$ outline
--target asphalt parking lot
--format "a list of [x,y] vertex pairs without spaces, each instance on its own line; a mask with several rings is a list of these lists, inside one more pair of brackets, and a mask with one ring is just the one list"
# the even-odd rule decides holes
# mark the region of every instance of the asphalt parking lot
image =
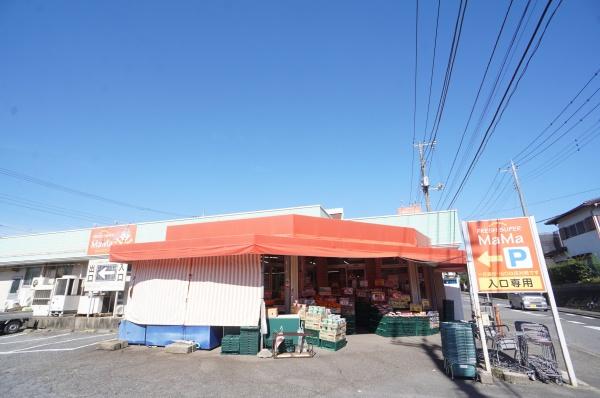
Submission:
[[113,338],[115,334],[56,331],[33,331],[9,336],[0,336],[0,384],[3,396],[33,395],[46,397],[165,396],[206,396],[223,397],[306,396],[345,397],[352,396],[383,397],[394,396],[473,397],[539,396],[574,397],[599,396],[598,391],[589,386],[575,390],[568,386],[546,385],[536,382],[525,385],[512,385],[497,381],[494,385],[485,385],[469,380],[452,381],[443,373],[439,336],[388,339],[374,335],[348,335],[348,346],[337,352],[319,350],[313,359],[263,359],[245,356],[221,356],[219,350],[198,351],[189,355],[168,354],[161,348],[131,346],[119,351],[101,351],[96,349],[97,342]]

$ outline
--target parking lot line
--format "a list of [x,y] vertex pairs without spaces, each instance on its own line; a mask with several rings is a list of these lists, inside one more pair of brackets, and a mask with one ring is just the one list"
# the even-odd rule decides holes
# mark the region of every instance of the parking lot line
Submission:
[[64,348],[46,349],[36,350],[20,351],[16,351],[0,352],[0,355],[19,354],[33,353],[48,352],[53,352],[72,351],[87,347],[88,347],[101,343],[101,342],[110,340],[112,339],[106,339],[102,340],[91,343],[76,347]]
[[566,321],[573,324],[577,324],[582,325],[585,323],[577,321],[572,321],[568,320],[570,321]]
[[[71,332],[63,334],[62,334],[44,337],[32,339],[11,341],[7,342],[0,342],[0,346],[2,344],[7,344],[24,343],[28,342],[33,341],[45,340],[64,336],[72,334]],[[19,335],[22,336],[24,335]]]
[[576,316],[576,314],[569,313],[565,313],[565,315],[570,316]]
[[46,346],[51,345],[65,343],[69,342],[82,340],[94,338],[106,336],[111,335],[115,335],[113,334],[104,334],[100,335],[95,335],[77,338],[58,341],[51,342],[23,348],[12,350],[12,352],[24,351],[32,349]]
[[581,315],[581,317],[587,319],[591,319],[589,320],[595,319],[595,318],[587,316]]
[[31,333],[27,331],[23,331],[25,332],[20,333],[3,336],[0,337],[0,340],[9,339],[7,338],[12,338],[29,334]]
[[598,326],[584,326],[587,328],[595,330],[600,331],[600,327]]

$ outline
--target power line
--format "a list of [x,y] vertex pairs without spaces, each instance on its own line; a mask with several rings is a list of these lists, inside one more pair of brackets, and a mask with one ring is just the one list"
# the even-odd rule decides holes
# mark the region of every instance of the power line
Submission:
[[[468,3],[468,0],[461,0],[453,34],[453,38],[450,51],[440,98],[437,109],[436,116],[434,120],[431,132],[427,141],[434,141],[436,140],[439,128],[445,107],[446,100],[450,85],[455,61],[460,41],[464,19]],[[427,154],[427,159],[431,162],[431,158],[434,150],[432,147]]]
[[[477,104],[492,61],[499,43],[501,37],[513,3],[513,0],[510,1],[510,2],[494,44],[493,49],[488,60],[483,77],[482,78],[474,101],[466,124],[461,136],[458,148],[456,152],[446,178],[443,183],[444,187],[448,182],[449,178],[454,168],[456,161],[461,150],[466,133],[469,126]],[[436,205],[438,207],[443,196],[440,196]]]
[[79,190],[45,180],[22,173],[4,168],[0,168],[0,174],[10,177],[56,190],[68,193],[111,204],[143,211],[178,217],[190,217],[180,214],[141,206],[113,199]]
[[[487,199],[489,194],[491,193],[493,188],[498,186],[495,185],[497,179],[500,174],[499,169],[494,176],[492,181],[485,193],[477,204],[473,209],[469,215],[468,217],[469,219],[471,215],[476,214],[479,209],[482,205]],[[506,177],[503,173],[502,178]]]
[[[600,68],[593,73],[593,74],[587,81],[584,85],[576,94],[562,109],[554,119],[528,144],[523,148],[520,152],[513,156],[514,159],[518,160],[524,152],[525,152],[540,138],[545,134],[564,113],[579,97],[582,93],[589,85],[598,75],[600,71]],[[564,126],[568,121],[577,111],[576,110],[563,124]],[[597,91],[586,100],[587,103],[593,96]],[[578,110],[582,108],[580,107]]]
[[[535,202],[528,203],[529,206],[534,206],[538,205],[543,204],[557,200],[592,192],[599,191],[600,187],[594,188],[587,190],[568,194],[560,196],[554,197],[539,201]],[[496,210],[492,212],[484,213],[482,214],[495,214],[507,211],[509,211],[522,208],[520,206],[516,206],[516,207],[500,209],[501,210]],[[554,217],[551,217],[544,220],[537,221],[542,222]]]
[[426,122],[424,132],[423,141],[425,141],[428,125],[430,108],[432,87],[435,65],[437,42],[439,23],[440,10],[441,0],[438,0],[437,3],[436,24],[434,40],[433,53],[431,70],[429,86],[428,101],[426,116]]
[[475,141],[483,123],[485,117],[488,113],[492,101],[498,88],[501,78],[502,73],[510,62],[507,63],[510,54],[515,46],[515,42],[520,31],[523,25],[523,22],[527,14],[531,4],[531,0],[528,0],[527,4],[522,12],[505,54],[501,62],[500,67],[496,76],[490,92],[484,105],[477,123],[473,130],[465,151],[462,156],[455,174],[451,178],[450,184],[446,184],[446,189],[444,198],[442,202],[442,206],[445,206],[446,201],[449,199],[450,191],[449,187],[454,186],[463,170],[468,158],[472,152],[472,148],[475,147]]
[[[569,159],[574,155],[578,153],[585,147],[590,143],[600,136],[600,129],[595,131],[595,134],[585,136],[578,141],[578,139],[575,139],[575,148],[572,148],[572,150],[566,153],[562,151],[552,158],[553,159],[552,164],[548,167],[545,163],[530,173],[525,178],[529,180],[534,180],[554,169],[565,162]],[[559,157],[560,155],[560,160],[553,160]]]
[[[544,147],[540,149],[534,154],[524,159],[520,163],[521,166],[527,163],[536,158],[546,151],[581,123],[594,111],[600,106],[600,102],[599,102],[573,125],[568,129],[560,135],[553,141]],[[544,144],[546,141],[545,139],[540,145]]]
[[416,126],[417,104],[417,88],[418,66],[418,30],[419,8],[419,0],[416,0],[415,27],[415,45],[414,78],[414,95],[413,118],[413,127],[412,144],[413,148],[412,150],[411,171],[410,194],[409,199],[412,203],[412,194],[414,178],[414,149],[416,134]]
[[[498,106],[475,154],[457,190],[450,203],[449,207],[452,207],[462,191],[474,168],[480,158],[500,119],[510,100],[510,98],[505,103],[513,84],[517,78],[520,69],[524,62],[548,11],[553,0],[548,0],[542,14],[539,19],[534,31],[524,51]],[[561,0],[556,8],[549,18],[548,23],[551,21],[556,11],[562,2]],[[530,59],[535,53],[535,51],[530,54]]]

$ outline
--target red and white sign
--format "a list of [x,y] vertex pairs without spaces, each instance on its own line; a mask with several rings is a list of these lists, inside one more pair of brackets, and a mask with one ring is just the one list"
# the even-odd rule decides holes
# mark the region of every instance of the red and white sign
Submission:
[[539,260],[536,248],[539,243],[539,237],[533,233],[529,217],[467,222],[468,242],[472,256],[478,290],[483,293],[534,292],[546,292],[541,266],[545,266],[543,259]]
[[137,229],[135,225],[119,225],[121,226],[93,228],[91,231],[87,254],[92,255],[109,254],[111,245],[118,245],[134,243]]

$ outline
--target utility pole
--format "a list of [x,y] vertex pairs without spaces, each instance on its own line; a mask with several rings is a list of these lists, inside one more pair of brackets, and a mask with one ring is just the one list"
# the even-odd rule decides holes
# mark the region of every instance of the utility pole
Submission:
[[[426,208],[428,212],[432,212],[429,193],[430,189],[429,178],[426,171],[426,163],[424,147],[425,148],[429,146],[434,147],[437,141],[432,141],[430,142],[420,142],[414,145],[414,147],[418,148],[419,154],[420,165],[421,181],[421,189],[423,193],[425,200]],[[443,189],[443,184],[439,184],[435,187],[431,189],[435,190],[439,190]]]
[[514,181],[516,190],[517,190],[523,214],[523,216],[527,217],[528,216],[528,212],[526,206],[524,196],[521,187],[517,172],[517,168],[512,159],[510,162],[510,167],[509,167],[505,169],[501,169],[501,171],[507,172],[511,171]]

